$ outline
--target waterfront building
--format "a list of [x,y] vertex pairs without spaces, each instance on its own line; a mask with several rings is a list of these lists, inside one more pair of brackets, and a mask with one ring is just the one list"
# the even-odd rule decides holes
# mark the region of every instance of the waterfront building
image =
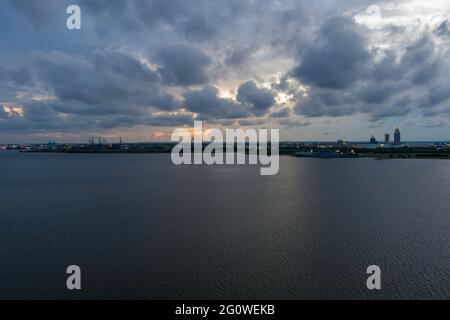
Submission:
[[396,128],[394,135],[394,144],[396,145],[400,145],[401,143],[401,136],[399,128]]
[[370,143],[373,144],[377,144],[378,143],[373,134],[370,139]]
[[385,141],[384,141],[387,146],[390,142],[390,135],[391,134],[387,133],[385,135]]

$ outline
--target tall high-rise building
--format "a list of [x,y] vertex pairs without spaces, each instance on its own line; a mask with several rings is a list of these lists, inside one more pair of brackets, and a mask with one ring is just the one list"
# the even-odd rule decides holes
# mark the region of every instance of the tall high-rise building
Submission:
[[385,135],[385,144],[389,144],[390,142],[390,135],[391,134],[387,133]]
[[400,145],[401,143],[401,136],[399,128],[396,128],[394,135],[394,144],[396,145]]
[[374,136],[373,134],[370,139],[370,143],[373,144],[377,144],[378,143],[375,137]]

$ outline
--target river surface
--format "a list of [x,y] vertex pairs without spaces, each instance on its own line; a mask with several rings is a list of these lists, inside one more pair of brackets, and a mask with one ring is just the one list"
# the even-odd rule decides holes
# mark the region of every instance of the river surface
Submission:
[[[144,299],[371,299],[450,298],[450,160],[308,159],[281,156],[279,173],[274,176],[260,176],[258,166],[174,166],[168,154],[52,154],[0,152],[0,298],[58,299],[63,298]],[[69,291],[66,287],[66,267],[73,264],[82,267],[82,291]],[[366,289],[367,267],[373,264],[381,267],[382,289],[377,292]]]

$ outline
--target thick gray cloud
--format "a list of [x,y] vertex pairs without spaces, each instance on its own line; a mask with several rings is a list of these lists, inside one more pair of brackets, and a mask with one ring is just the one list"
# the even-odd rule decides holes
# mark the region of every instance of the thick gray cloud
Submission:
[[159,74],[131,56],[122,53],[109,51],[95,51],[91,62],[81,57],[54,51],[45,53],[41,52],[32,55],[17,65],[3,67],[1,74],[6,84],[15,87],[20,91],[28,90],[31,96],[35,93],[47,95],[46,99],[28,100],[27,96],[14,99],[15,104],[20,105],[22,109],[22,114],[8,114],[1,108],[2,112],[0,126],[0,130],[22,130],[31,131],[60,130],[68,131],[85,128],[102,128],[125,127],[136,125],[178,125],[192,118],[188,116],[151,115],[150,110],[170,111],[180,108],[179,102],[159,85]]
[[217,88],[212,86],[207,86],[199,90],[191,90],[184,93],[184,101],[183,105],[186,110],[199,114],[200,119],[230,119],[265,115],[275,102],[273,93],[268,90],[260,88],[252,81],[247,81],[239,86],[236,98],[236,101],[219,97],[219,93]]
[[[334,117],[347,116],[358,113],[369,115],[369,121],[377,121],[384,118],[406,116],[416,108],[420,107],[419,102],[429,107],[446,100],[446,94],[440,90],[438,86],[430,91],[430,85],[437,82],[447,80],[442,78],[439,66],[446,64],[436,53],[435,42],[426,33],[404,47],[404,51],[392,50],[385,50],[382,54],[375,50],[369,50],[366,38],[359,27],[352,18],[332,18],[321,27],[313,46],[305,50],[299,58],[301,62],[290,75],[302,83],[309,85],[308,94],[297,94],[297,102],[294,109],[297,114],[309,117],[316,117],[325,116]],[[290,88],[280,87],[282,91]]]
[[392,95],[395,94],[397,89],[398,89],[394,83],[390,81],[386,81],[378,85],[374,85],[372,82],[369,86],[364,86],[360,88],[356,95],[361,101],[370,105],[375,105],[379,104],[384,103],[389,100]]
[[219,97],[217,88],[211,86],[207,86],[199,90],[194,90],[184,93],[184,102],[183,106],[189,111],[200,114],[200,119],[216,119],[239,118],[245,117],[249,115],[249,111],[245,109],[245,107],[231,100],[222,98]]
[[254,81],[247,81],[239,86],[238,91],[237,97],[237,101],[238,101],[249,106],[249,107],[255,115],[261,115],[266,113],[268,109],[274,105],[275,101],[273,93],[271,91],[264,89],[258,87]]
[[445,88],[441,86],[437,86],[430,89],[429,92],[425,98],[424,104],[427,105],[435,106],[447,101],[450,99],[450,91],[447,87]]
[[[307,118],[351,117],[364,120],[368,126],[375,126],[382,120],[402,121],[412,115],[427,118],[427,123],[436,124],[435,117],[447,117],[450,113],[450,96],[446,87],[450,80],[445,72],[448,68],[450,18],[443,15],[433,23],[426,19],[427,12],[423,12],[415,23],[402,23],[414,11],[401,7],[407,3],[400,0],[393,10],[382,4],[382,21],[359,17],[373,1],[355,0],[340,2],[227,0],[223,1],[147,0],[62,0],[10,0],[0,4],[0,29],[15,31],[14,35],[2,32],[4,49],[0,55],[0,104],[16,105],[22,108],[21,112],[0,110],[0,130],[31,132],[110,129],[146,125],[151,126],[192,125],[193,114],[210,122],[248,125],[275,124],[298,127],[310,124]],[[69,4],[78,4],[82,7],[83,30],[71,32],[65,29],[65,7]],[[237,96],[225,99],[232,91]]]
[[[153,107],[164,110],[172,110],[178,107],[173,97],[161,91],[159,87],[153,84],[156,76],[144,66],[140,65],[138,61],[124,55],[116,55],[108,54],[105,63],[93,64],[81,58],[57,52],[38,54],[35,58],[36,63],[35,76],[38,83],[60,100],[61,104],[60,111],[68,113],[88,113],[92,114],[115,113],[139,113],[143,107]],[[113,65],[107,66],[113,56]],[[134,68],[129,69],[130,63]]]
[[79,132],[79,130],[92,130],[133,127],[138,125],[166,127],[164,126],[182,126],[186,124],[191,124],[193,120],[192,116],[188,114],[176,114],[166,113],[153,115],[149,113],[137,114],[104,114],[93,116],[89,114],[77,113],[65,114],[61,116],[58,105],[61,104],[57,101],[31,101],[22,105],[24,116],[14,112],[8,113],[0,107],[0,131],[13,132],[19,130],[24,133],[31,132],[45,132],[52,131]]
[[338,91],[330,89],[315,88],[311,88],[307,96],[298,96],[297,103],[294,109],[296,113],[310,117],[330,116],[333,117],[348,115],[358,112],[357,100],[354,95],[347,92]]
[[160,78],[159,74],[155,71],[146,66],[136,59],[128,55],[119,52],[103,51],[96,51],[94,54],[94,64],[97,71],[108,73],[113,73],[131,79],[146,82],[157,82]]
[[293,70],[293,76],[305,83],[324,88],[338,89],[347,87],[355,83],[366,71],[367,65],[370,56],[364,39],[356,24],[350,18],[342,17],[334,17],[325,22],[321,27],[319,36],[313,45],[305,50],[301,57],[301,64]]
[[245,14],[253,6],[257,6],[247,1],[232,0],[222,1],[217,1],[151,0],[130,0],[126,1],[116,0],[81,0],[81,5],[88,9],[89,13],[100,17],[110,25],[120,28],[130,28],[134,30],[143,30],[168,29],[175,30],[185,38],[190,41],[203,42],[211,40],[221,34],[223,27],[229,25],[240,16]]
[[273,112],[269,115],[273,118],[283,118],[288,117],[291,113],[291,109],[286,107],[279,110]]
[[175,85],[184,86],[204,84],[208,81],[207,69],[211,62],[208,56],[198,49],[187,45],[170,45],[170,46],[159,49],[155,57],[157,62],[161,64],[161,66],[158,70],[162,77],[164,82],[170,85]]
[[24,133],[29,132],[67,131],[79,130],[83,128],[88,128],[93,123],[93,119],[91,117],[85,118],[78,116],[72,116],[70,115],[64,118],[61,118],[50,103],[39,101],[29,101],[22,105],[24,116],[18,113],[14,113],[9,114],[5,112],[0,112],[0,131],[12,132],[16,131],[20,131]]
[[238,66],[240,65],[248,59],[252,52],[250,48],[234,48],[228,52],[224,61],[227,66]]
[[434,44],[428,35],[423,35],[418,41],[407,47],[405,53],[402,58],[400,63],[397,65],[391,63],[391,69],[392,67],[402,75],[408,77],[412,84],[424,84],[430,81],[437,75],[438,69],[437,63],[434,58]]

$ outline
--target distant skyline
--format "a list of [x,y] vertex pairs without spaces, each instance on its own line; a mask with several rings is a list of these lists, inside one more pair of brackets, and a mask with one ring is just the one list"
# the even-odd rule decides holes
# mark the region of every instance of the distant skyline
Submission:
[[[203,120],[206,127],[231,128],[280,128],[281,141],[368,141],[372,134],[381,142],[389,132],[392,140],[396,126],[400,128],[403,141],[450,141],[450,81],[448,73],[450,65],[450,2],[445,0],[425,1],[368,1],[364,0],[332,1],[281,0],[274,1],[226,0],[221,1],[151,0],[108,1],[104,0],[8,0],[0,2],[0,143],[29,143],[53,140],[60,142],[85,142],[91,137],[102,136],[111,141],[122,139],[129,142],[168,141],[173,128],[193,126],[194,119]],[[82,30],[66,29],[66,6],[78,4],[82,12]]]

